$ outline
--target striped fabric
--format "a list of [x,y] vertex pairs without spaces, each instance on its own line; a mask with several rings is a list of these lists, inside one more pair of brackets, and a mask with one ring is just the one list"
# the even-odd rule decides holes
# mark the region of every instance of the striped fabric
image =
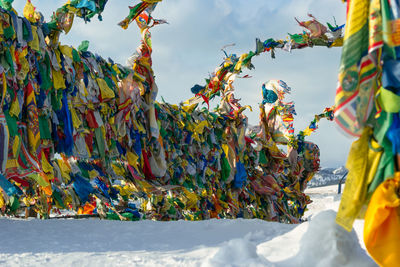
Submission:
[[381,22],[380,4],[379,0],[353,0],[348,2],[348,10],[345,35],[340,68],[339,73],[339,80],[335,102],[336,106],[335,113],[335,120],[338,126],[346,133],[351,136],[360,136],[363,128],[371,114],[374,107],[374,96],[378,88],[377,80],[377,76],[379,69],[379,61],[381,53],[381,48],[383,44],[382,39],[381,28],[375,26]]

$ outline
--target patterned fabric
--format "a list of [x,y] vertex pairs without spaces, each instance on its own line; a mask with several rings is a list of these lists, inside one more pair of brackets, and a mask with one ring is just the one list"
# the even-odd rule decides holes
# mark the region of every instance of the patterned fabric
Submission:
[[294,136],[294,124],[293,126],[294,117],[293,117],[296,113],[293,102],[289,102],[287,103],[283,102],[286,93],[290,94],[291,89],[286,83],[281,80],[271,80],[261,86],[263,87],[263,95],[265,99],[265,90],[270,90],[276,94],[277,98],[275,102],[269,103],[264,103],[265,111],[267,116],[268,126],[272,135],[274,141],[280,144],[287,144]]
[[[348,3],[348,11],[341,62],[339,73],[339,82],[336,94],[335,105],[336,103],[335,116],[335,121],[342,130],[349,135],[354,136],[360,136],[363,128],[369,118],[374,106],[374,97],[375,93],[378,88],[377,81],[378,67],[381,51],[380,51],[383,44],[381,34],[381,28],[376,26],[380,19],[380,4],[379,0],[374,0],[370,2],[369,0],[353,0]],[[370,25],[367,21],[373,21]]]
[[35,93],[31,84],[29,82],[26,88],[26,100],[25,100],[27,112],[27,119],[28,125],[27,129],[28,135],[29,150],[32,155],[36,155],[39,144],[40,139],[40,135],[39,120],[37,107],[36,102]]
[[9,135],[9,133],[8,128],[4,114],[1,111],[0,116],[0,161],[1,173],[5,173],[7,160],[8,156]]
[[[299,156],[293,148],[289,156],[279,148],[269,133],[263,108],[260,126],[256,134],[246,135],[247,117],[242,113],[244,109],[234,97],[233,82],[243,67],[252,68],[250,60],[255,52],[246,53],[239,57],[233,56],[227,57],[222,67],[217,69],[215,76],[208,82],[207,89],[200,97],[205,100],[219,93],[223,94],[224,108],[211,113],[208,109],[185,109],[179,106],[156,102],[157,88],[152,67],[150,29],[156,23],[150,24],[151,7],[137,17],[137,21],[141,30],[142,44],[130,59],[129,69],[102,58],[85,49],[79,51],[59,45],[56,37],[60,30],[68,31],[65,14],[70,6],[65,6],[54,15],[63,25],[47,25],[52,27],[49,32],[40,34],[41,24],[36,28],[37,34],[51,38],[52,43],[40,45],[40,54],[29,48],[21,50],[16,36],[4,34],[5,51],[7,80],[3,78],[3,108],[10,134],[5,178],[0,180],[0,186],[16,199],[15,204],[30,198],[34,201],[29,201],[43,218],[47,218],[50,212],[63,207],[75,211],[79,214],[92,212],[95,205],[112,217],[129,218],[115,209],[114,201],[142,203],[134,212],[137,219],[143,214],[146,218],[159,220],[180,219],[196,220],[214,218],[256,218],[295,223],[300,222],[309,200],[304,194],[305,184],[319,166],[313,166],[318,154],[316,147],[305,145],[307,154]],[[281,102],[284,94],[291,90],[281,81],[276,81],[276,109],[283,124],[292,124],[294,110],[293,104]],[[94,8],[88,1],[81,1],[82,9],[76,11],[87,11]],[[264,43],[261,49],[275,47],[282,44]],[[105,0],[90,0],[101,5]],[[61,155],[62,160],[54,157],[56,151]],[[96,6],[95,14],[103,8]],[[152,4],[158,1],[145,0]],[[265,190],[264,185],[272,187]],[[105,183],[95,183],[100,180]]]

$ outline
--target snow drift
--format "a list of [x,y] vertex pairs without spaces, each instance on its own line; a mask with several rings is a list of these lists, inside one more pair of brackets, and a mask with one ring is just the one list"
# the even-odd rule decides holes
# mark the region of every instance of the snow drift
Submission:
[[32,220],[0,219],[0,266],[70,266],[74,265],[87,266],[254,266],[376,266],[361,247],[363,222],[356,221],[353,232],[348,233],[334,224],[335,211],[322,211],[331,208],[337,210],[340,199],[336,193],[336,185],[327,187],[310,189],[310,194],[313,201],[306,214],[308,221],[298,225],[269,222],[256,219],[252,220],[238,219],[234,220],[178,221],[165,222],[149,221],[128,222],[87,219],[79,220]]

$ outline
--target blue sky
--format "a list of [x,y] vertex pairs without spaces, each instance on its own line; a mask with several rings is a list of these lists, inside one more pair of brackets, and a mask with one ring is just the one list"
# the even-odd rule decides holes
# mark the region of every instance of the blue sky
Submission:
[[[227,49],[228,53],[241,54],[255,49],[255,38],[266,39],[270,37],[284,39],[288,33],[298,33],[302,31],[294,19],[307,20],[307,13],[311,13],[323,23],[332,22],[334,16],[339,25],[345,22],[345,4],[338,0],[164,0],[153,13],[154,17],[166,19],[170,24],[157,26],[152,30],[153,50],[153,64],[160,95],[169,103],[178,103],[192,97],[190,89],[195,83],[204,84],[204,79],[222,62],[223,54],[220,49],[227,44],[235,43],[236,45]],[[340,48],[307,48],[300,50],[295,50],[290,53],[277,50],[276,59],[271,59],[269,54],[264,54],[252,60],[256,69],[245,74],[252,75],[252,79],[239,79],[235,81],[236,97],[242,99],[241,103],[251,105],[254,112],[245,111],[251,124],[257,124],[259,113],[258,105],[261,101],[261,84],[271,79],[282,79],[291,87],[293,92],[289,99],[295,100],[297,115],[295,125],[296,131],[303,130],[313,118],[313,115],[334,104],[334,100],[340,56]],[[128,14],[128,5],[132,6],[139,1],[117,0],[109,0],[101,22],[94,18],[91,23],[85,24],[81,19],[75,19],[74,26],[68,35],[61,38],[62,43],[77,47],[82,40],[90,40],[90,51],[100,54],[105,58],[110,57],[123,65],[139,44],[139,32],[135,24],[125,31],[116,25]],[[333,167],[344,165],[352,141],[340,133],[333,122],[321,121],[319,130],[307,139],[318,144],[321,150],[321,167]],[[53,11],[67,1],[43,0],[31,0],[48,21]],[[21,15],[25,1],[15,0],[14,7]]]

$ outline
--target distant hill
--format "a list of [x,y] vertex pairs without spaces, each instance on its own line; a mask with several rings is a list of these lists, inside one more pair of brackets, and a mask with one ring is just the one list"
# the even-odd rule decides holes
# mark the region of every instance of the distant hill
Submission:
[[343,166],[340,167],[335,169],[336,168],[323,168],[318,172],[317,172],[308,184],[308,188],[326,186],[331,185],[338,184],[339,180],[347,173],[347,169]]

